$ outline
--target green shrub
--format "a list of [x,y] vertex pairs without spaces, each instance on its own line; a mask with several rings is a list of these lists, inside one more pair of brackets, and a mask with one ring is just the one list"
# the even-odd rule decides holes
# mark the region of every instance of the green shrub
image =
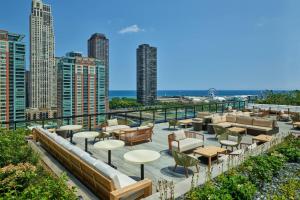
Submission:
[[232,198],[232,199],[243,200],[251,200],[256,192],[256,188],[254,184],[250,182],[248,178],[239,174],[231,173],[223,175],[222,175],[218,177],[216,183],[220,189],[224,190],[228,195],[229,193]]
[[17,165],[13,165],[11,164],[0,169],[0,194],[7,193],[14,193],[18,192],[23,191],[23,189],[27,187],[31,184],[31,180],[37,176],[36,171],[36,167],[28,163],[20,163]]
[[38,163],[39,157],[26,142],[25,137],[30,132],[20,129],[15,131],[1,130],[0,133],[0,194],[0,200],[10,200],[14,199],[19,200],[29,200],[27,199],[36,200],[44,199],[75,200],[77,198],[74,192],[75,188],[69,188],[66,184],[66,177],[64,176],[57,178],[45,171],[43,167]]
[[285,183],[281,185],[277,194],[273,195],[270,199],[277,200],[293,200],[300,199],[300,180],[296,179],[290,179]]
[[277,151],[282,154],[287,158],[288,162],[298,162],[300,158],[300,140],[295,137],[296,136],[290,135],[285,140],[285,141],[276,147],[276,151]]
[[211,182],[209,182],[204,185],[205,186],[199,187],[197,187],[193,189],[186,195],[186,199],[193,200],[200,200],[198,199],[205,200],[231,200],[233,199],[229,193],[228,194],[226,190],[219,189]]
[[38,157],[27,143],[27,141],[25,141],[25,136],[28,135],[28,132],[22,129],[19,129],[15,131],[7,130],[2,130],[4,129],[0,130],[0,153],[1,151],[0,158],[0,167],[3,167],[10,164],[14,164],[15,165],[19,163],[23,163],[27,162],[32,164],[36,164],[38,160]]
[[207,200],[224,200],[222,199],[229,200],[233,199],[242,200],[251,200],[256,192],[256,188],[254,184],[250,182],[248,178],[239,174],[234,173],[236,172],[232,172],[230,173],[221,175],[213,182],[206,183],[205,185],[201,187],[194,188],[186,195],[187,199],[196,200],[200,199]]
[[50,199],[71,200],[76,200],[78,199],[76,195],[75,194],[75,188],[69,188],[66,184],[66,176],[64,175],[58,178],[53,177],[48,175],[49,176],[44,176],[42,180],[36,182],[38,183],[35,184],[30,186],[23,191],[19,198],[22,199],[29,199],[33,200],[46,199]]
[[257,184],[255,185],[259,185],[265,182],[268,182],[272,180],[273,175],[275,175],[282,167],[285,162],[285,158],[282,155],[278,154],[272,154],[270,155],[261,155],[253,157],[251,157],[247,160],[244,163],[240,168],[240,171],[248,176],[251,182]]

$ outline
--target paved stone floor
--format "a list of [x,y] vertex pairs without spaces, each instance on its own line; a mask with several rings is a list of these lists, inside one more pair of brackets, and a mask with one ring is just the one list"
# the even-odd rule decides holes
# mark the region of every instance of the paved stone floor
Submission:
[[[155,185],[159,179],[165,179],[170,181],[172,180],[176,183],[186,179],[183,168],[179,167],[173,173],[174,164],[174,160],[168,151],[168,143],[167,136],[173,131],[168,129],[168,123],[162,123],[160,124],[156,124],[154,130],[153,141],[139,144],[131,146],[126,146],[122,148],[112,151],[112,161],[115,166],[117,166],[118,170],[131,177],[138,180],[140,176],[140,166],[138,165],[127,162],[124,160],[123,155],[127,152],[138,149],[145,149],[154,150],[160,153],[161,155],[160,159],[151,163],[145,164],[145,177],[151,179],[153,182],[153,188],[155,191]],[[103,161],[107,161],[107,151],[100,150],[93,148],[93,141],[89,141],[88,147],[93,156]],[[204,144],[205,146],[209,145],[220,146],[218,142],[214,137],[214,135],[210,135],[203,131],[200,132],[205,135],[205,140]],[[279,122],[280,132],[287,131],[291,129],[291,125],[287,123]],[[77,144],[77,145],[84,149],[84,140],[75,138],[73,139]],[[243,137],[242,142],[251,143],[252,136],[248,135]],[[191,168],[189,172],[191,175],[193,170],[197,170]],[[206,162],[201,164],[206,165]],[[188,130],[192,128],[187,128]]]

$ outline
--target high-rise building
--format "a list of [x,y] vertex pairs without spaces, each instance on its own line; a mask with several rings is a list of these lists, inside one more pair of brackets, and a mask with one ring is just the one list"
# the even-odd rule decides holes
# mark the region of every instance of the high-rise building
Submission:
[[106,72],[105,79],[106,77],[105,84],[105,103],[106,111],[110,110],[109,109],[109,40],[104,34],[98,33],[96,33],[92,35],[88,41],[88,57],[97,59],[103,61],[105,68],[105,74]]
[[[74,52],[66,53],[66,56],[59,59],[57,63],[58,67],[58,84],[57,82],[58,89],[57,93],[58,97],[57,101],[58,109],[58,116],[74,116],[88,114],[105,113],[105,69],[103,61],[93,58],[84,57],[79,53]],[[69,123],[81,124],[85,126],[89,123],[88,118],[75,118]],[[100,115],[102,116],[92,117],[91,125],[99,125],[99,123],[105,119],[105,115]]]
[[26,108],[29,108],[29,99],[30,93],[29,95],[30,89],[29,85],[30,83],[30,71],[26,70],[25,73],[25,92],[26,90],[25,97],[25,102],[26,102],[25,104]]
[[56,85],[56,77],[55,54],[54,56],[55,47],[54,36],[53,19],[51,11],[51,6],[43,3],[42,0],[32,0],[32,6],[30,18],[30,96],[30,107],[34,109],[42,110],[46,111],[48,110],[55,109],[57,100],[56,95],[57,90]]
[[[25,45],[23,41],[24,36],[19,34],[9,33],[10,32],[0,30],[0,122],[16,121],[25,120]],[[9,125],[5,126],[9,128]]]
[[137,57],[137,101],[145,105],[153,104],[156,101],[157,97],[157,48],[155,47],[151,47],[150,45],[146,44],[141,44],[137,49],[137,53],[136,51]]

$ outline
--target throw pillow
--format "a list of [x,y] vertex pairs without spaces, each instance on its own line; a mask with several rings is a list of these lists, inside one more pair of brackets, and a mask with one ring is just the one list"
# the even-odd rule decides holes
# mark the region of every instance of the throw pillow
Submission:
[[185,139],[186,137],[184,130],[178,130],[180,131],[175,131],[174,134],[174,139],[178,141],[181,140]]
[[109,126],[117,126],[118,124],[118,123],[117,119],[110,119],[112,120],[107,120],[108,127]]

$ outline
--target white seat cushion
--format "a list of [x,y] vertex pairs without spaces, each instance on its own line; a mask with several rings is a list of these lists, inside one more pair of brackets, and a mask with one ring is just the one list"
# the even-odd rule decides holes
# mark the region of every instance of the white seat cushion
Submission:
[[212,124],[218,126],[219,126],[223,128],[228,128],[232,126],[232,124],[228,122],[220,122],[222,123]]
[[228,146],[235,146],[239,143],[233,141],[227,140],[220,140],[220,144]]
[[94,166],[94,165],[97,161],[98,160],[94,158],[90,155],[84,155],[83,157],[82,155],[82,160],[83,160],[87,163],[92,166]]
[[101,173],[108,178],[110,178],[113,182],[116,188],[119,189],[132,184],[135,183],[136,183],[136,181],[128,176],[120,172],[103,162],[99,160],[97,160],[94,164],[95,168]]
[[[194,138],[185,138],[187,139],[181,140],[180,139],[179,144],[180,148],[179,151],[182,152],[194,149],[203,145],[203,140]],[[178,150],[178,143],[176,141],[172,141],[171,146],[172,144],[172,149],[177,150]]]
[[131,128],[130,127],[126,125],[119,125],[115,126],[107,127],[103,130],[107,132],[112,132],[116,130],[127,129]]
[[72,147],[71,152],[78,156],[80,158],[81,158],[85,155],[89,155],[89,154],[78,147],[73,145],[73,149]]

